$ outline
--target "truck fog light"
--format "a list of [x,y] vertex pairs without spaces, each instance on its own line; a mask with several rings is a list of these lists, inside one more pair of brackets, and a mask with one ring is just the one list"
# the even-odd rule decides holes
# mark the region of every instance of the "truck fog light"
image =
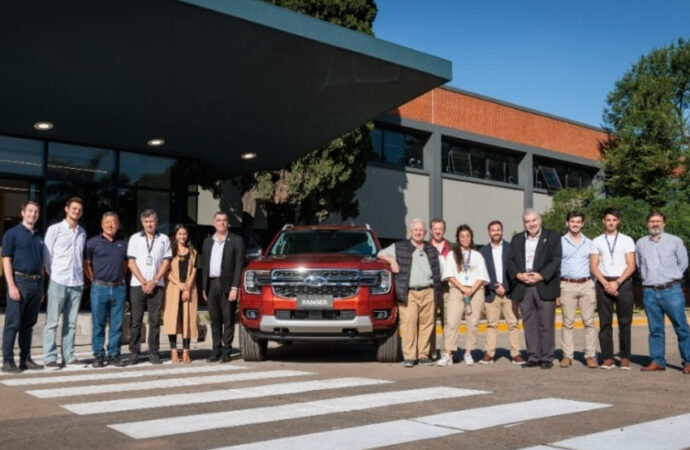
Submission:
[[257,319],[259,316],[259,310],[257,309],[245,309],[244,312],[245,317],[248,319]]
[[373,313],[374,319],[379,320],[384,320],[388,318],[390,314],[390,310],[374,310]]

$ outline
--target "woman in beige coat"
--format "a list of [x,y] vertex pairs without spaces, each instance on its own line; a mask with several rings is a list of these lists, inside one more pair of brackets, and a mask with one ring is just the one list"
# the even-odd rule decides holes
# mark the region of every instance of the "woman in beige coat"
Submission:
[[175,363],[180,362],[177,347],[177,334],[181,334],[183,339],[182,363],[191,363],[189,351],[191,338],[197,339],[198,335],[197,324],[197,313],[198,301],[197,290],[195,281],[197,252],[189,240],[189,230],[183,225],[177,225],[171,236],[173,257],[167,277],[168,281],[166,289],[164,311],[164,333],[168,334],[171,350],[171,361]]

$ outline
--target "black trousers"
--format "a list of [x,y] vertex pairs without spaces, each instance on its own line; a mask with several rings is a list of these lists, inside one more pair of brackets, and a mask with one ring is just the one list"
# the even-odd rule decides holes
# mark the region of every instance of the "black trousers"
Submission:
[[18,334],[18,341],[20,352],[20,360],[24,361],[30,357],[32,335],[33,327],[37,321],[43,294],[43,279],[34,280],[17,274],[15,278],[15,283],[20,293],[20,301],[10,300],[8,288],[6,301],[5,322],[3,333],[3,363],[14,359],[14,345]]
[[522,317],[526,344],[528,356],[528,361],[535,362],[550,362],[554,359],[555,349],[555,301],[542,300],[539,295],[535,286],[531,286],[526,289],[525,295],[520,302],[520,306]]
[[144,310],[148,308],[148,318],[149,322],[148,337],[148,341],[149,355],[158,353],[159,349],[160,321],[160,315],[163,302],[163,287],[157,286],[151,295],[146,295],[140,286],[130,287],[131,321],[129,347],[131,353],[139,353],[141,350],[141,329],[143,318]]
[[617,297],[607,294],[600,282],[596,282],[597,306],[600,323],[599,339],[601,350],[601,355],[603,360],[612,359],[614,354],[613,337],[613,330],[612,326],[614,310],[614,304],[618,320],[619,336],[619,353],[621,358],[630,358],[631,354],[631,326],[633,314],[633,295],[632,282],[628,278],[619,288]]
[[228,301],[227,295],[222,292],[220,284],[220,279],[209,279],[209,287],[207,295],[207,303],[211,321],[212,339],[212,345],[213,353],[219,356],[224,353],[229,353],[234,337],[234,331],[236,302],[232,302]]

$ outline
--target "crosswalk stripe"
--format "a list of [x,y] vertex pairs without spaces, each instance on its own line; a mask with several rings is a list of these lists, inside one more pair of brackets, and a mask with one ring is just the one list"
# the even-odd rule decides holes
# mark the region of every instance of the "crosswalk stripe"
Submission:
[[346,412],[417,402],[461,397],[489,393],[484,391],[445,387],[428,388],[357,395],[316,401],[222,412],[184,416],[107,425],[111,428],[135,439],[140,439],[247,425]]
[[389,446],[423,440],[439,438],[454,434],[462,433],[462,431],[415,422],[411,420],[398,420],[388,422],[292,437],[259,442],[255,443],[222,448],[216,450],[227,450],[231,449],[254,450],[264,449],[269,450],[279,449],[284,450],[323,450],[324,448],[342,450],[355,450]]
[[476,430],[484,428],[540,418],[610,407],[609,404],[585,402],[550,398],[546,398],[508,404],[503,404],[487,407],[452,412],[417,418],[418,421],[433,425],[465,430]]
[[65,409],[80,415],[98,414],[134,410],[204,403],[243,399],[247,399],[301,393],[312,391],[333,389],[391,383],[391,381],[353,377],[288,383],[272,384],[254,387],[210,391],[194,393],[166,395],[83,403],[60,405]]
[[460,433],[530,420],[603,408],[611,405],[549,398],[452,412],[404,420],[395,421],[271,440],[229,447],[216,450],[241,449],[246,450],[293,449],[298,450],[319,449],[358,450],[406,443],[420,440],[437,438]]
[[16,378],[0,381],[2,383],[9,386],[20,386],[46,384],[53,384],[115,379],[137,378],[151,376],[173,375],[199,373],[219,372],[243,369],[247,367],[225,364],[227,365],[205,365],[182,367],[155,369],[157,370],[141,370],[131,371],[115,370],[107,371],[95,369],[89,374],[76,375],[32,377],[26,378]]
[[33,390],[25,391],[29,394],[38,398],[55,398],[73,396],[136,391],[200,385],[207,384],[284,377],[310,375],[311,373],[302,371],[284,370],[276,370],[274,371],[241,373],[170,379],[166,379],[138,382],[80,386],[63,388]]
[[545,449],[562,448],[575,450],[597,448],[619,448],[627,450],[649,449],[662,450],[674,450],[690,448],[690,414],[675,416],[638,424],[577,437],[538,447],[530,447],[530,449],[540,448]]

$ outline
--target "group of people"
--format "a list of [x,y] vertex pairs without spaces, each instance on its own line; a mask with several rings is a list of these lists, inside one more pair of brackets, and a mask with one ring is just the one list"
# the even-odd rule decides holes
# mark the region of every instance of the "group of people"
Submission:
[[[436,312],[441,310],[444,327],[444,345],[436,365],[447,366],[458,360],[459,326],[464,318],[466,327],[464,361],[468,366],[476,363],[471,353],[476,347],[479,321],[484,311],[487,327],[486,348],[478,363],[491,364],[496,358],[496,338],[500,315],[504,316],[508,329],[511,362],[526,368],[552,369],[555,357],[555,310],[560,305],[562,317],[561,349],[563,354],[558,366],[565,368],[572,366],[574,358],[573,330],[578,308],[584,325],[585,345],[585,363],[588,368],[630,369],[633,304],[632,274],[639,269],[649,330],[649,350],[651,362],[640,369],[647,372],[665,370],[665,315],[669,318],[677,335],[683,374],[690,374],[690,336],[682,287],[684,273],[688,266],[688,253],[681,239],[664,231],[666,218],[662,212],[653,209],[646,218],[649,234],[636,241],[619,231],[620,213],[611,207],[602,213],[603,233],[592,240],[582,233],[585,222],[584,213],[570,211],[564,220],[568,231],[563,235],[542,227],[541,215],[531,208],[523,212],[524,231],[514,235],[510,243],[503,239],[503,224],[496,219],[487,225],[490,243],[475,251],[473,231],[467,224],[458,226],[455,235],[456,241],[453,245],[445,239],[446,225],[443,219],[432,219],[430,226],[431,240],[425,241],[426,223],[416,218],[409,225],[409,239],[397,242],[379,252],[379,257],[389,263],[395,276],[404,367],[434,364]],[[619,334],[619,360],[614,359],[613,311],[617,314]],[[526,361],[520,354],[518,316],[522,317],[527,354]],[[595,313],[599,316],[598,340],[601,350],[601,361],[596,357],[597,337]]]
[[[163,311],[163,331],[169,338],[172,362],[190,363],[190,340],[197,338],[197,270],[201,271],[201,296],[207,303],[211,321],[212,351],[209,361],[229,362],[234,332],[235,308],[244,260],[244,245],[240,237],[229,232],[227,213],[217,212],[212,220],[216,233],[204,240],[201,254],[194,248],[188,227],[177,225],[170,236],[157,232],[158,219],[155,210],[147,209],[140,214],[142,230],[132,235],[127,242],[118,238],[119,218],[115,212],[106,212],[101,219],[102,233],[87,239],[86,233],[78,223],[83,213],[83,201],[76,196],[66,201],[64,220],[49,227],[43,239],[36,229],[40,208],[37,202],[27,201],[21,208],[22,221],[4,233],[2,251],[3,267],[8,290],[3,337],[3,372],[15,373],[23,370],[56,369],[72,364],[84,365],[75,355],[75,333],[85,280],[91,285],[93,367],[136,365],[141,352],[143,313],[148,309],[148,360],[154,364],[160,364],[159,343],[161,311]],[[46,316],[43,339],[43,366],[31,359],[31,337],[44,296],[44,277],[48,277]],[[129,340],[129,359],[123,359],[120,353],[126,295],[126,271],[131,273],[129,291],[131,320]],[[14,346],[17,339],[20,351],[18,367],[14,357]],[[178,352],[177,335],[182,336],[182,354]],[[57,332],[60,316],[63,321],[59,340]],[[107,350],[105,344],[108,327]]]

